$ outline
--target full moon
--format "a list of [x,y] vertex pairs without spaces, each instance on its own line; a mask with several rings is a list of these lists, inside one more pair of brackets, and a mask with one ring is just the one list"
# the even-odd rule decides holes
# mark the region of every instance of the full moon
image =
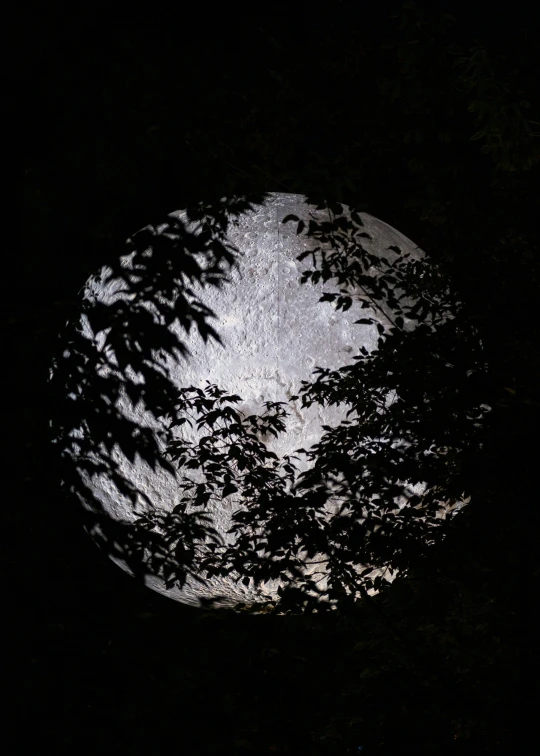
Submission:
[[[390,327],[389,313],[383,301],[368,310],[355,300],[347,311],[337,310],[332,301],[320,301],[322,293],[341,290],[333,281],[301,282],[302,273],[311,266],[309,256],[301,262],[296,258],[310,249],[310,240],[297,232],[297,222],[283,222],[291,215],[304,222],[325,220],[328,210],[308,204],[304,195],[273,193],[229,221],[226,234],[231,249],[236,249],[236,263],[230,270],[229,280],[217,287],[193,281],[189,288],[215,316],[211,323],[222,343],[193,327],[188,331],[177,318],[164,323],[141,284],[134,294],[107,266],[90,279],[82,292],[81,317],[65,338],[64,361],[74,360],[74,342],[84,343],[86,366],[105,353],[109,364],[80,370],[81,389],[73,388],[69,398],[84,408],[86,402],[102,401],[110,406],[112,446],[103,446],[86,457],[101,456],[101,464],[82,465],[84,440],[94,433],[82,423],[71,430],[69,458],[82,483],[79,495],[87,512],[100,513],[88,530],[122,569],[133,572],[123,555],[121,536],[107,536],[103,521],[118,525],[117,534],[148,510],[169,512],[178,502],[180,472],[154,465],[137,453],[128,454],[116,434],[121,418],[136,430],[152,433],[159,447],[166,421],[152,411],[139,396],[135,401],[126,387],[115,397],[107,397],[100,387],[120,362],[115,356],[114,327],[107,320],[107,312],[149,300],[146,311],[154,329],[147,339],[149,354],[161,339],[173,338],[187,347],[184,352],[170,350],[160,363],[162,371],[178,389],[203,389],[211,383],[242,400],[235,408],[244,415],[262,415],[267,401],[287,404],[286,431],[264,440],[268,448],[281,459],[300,448],[309,449],[321,439],[324,426],[337,426],[345,417],[346,407],[314,405],[303,408],[297,397],[302,381],[309,381],[316,367],[335,369],[352,363],[361,348],[373,353],[381,330]],[[260,590],[237,575],[200,581],[188,578],[184,586],[167,588],[163,577],[148,569],[143,579],[148,587],[182,603],[199,606],[204,599],[215,599],[216,605],[253,604],[261,600]],[[419,248],[390,225],[362,212],[362,246],[374,257],[389,256],[389,248],[398,248],[414,261],[425,257]],[[226,542],[231,542],[231,517],[242,503],[231,496],[207,507],[214,526]],[[170,237],[178,221],[197,233],[197,222],[179,210],[153,230],[156,243]],[[133,253],[121,255],[120,266],[126,271],[133,271]],[[180,437],[196,439],[196,432],[185,425]],[[278,582],[264,588],[277,600]],[[92,311],[99,307],[100,326],[92,322]],[[374,322],[356,323],[368,315]],[[133,385],[144,380],[131,375]],[[306,469],[306,461],[299,463],[299,469]],[[146,253],[152,255],[151,242]]]

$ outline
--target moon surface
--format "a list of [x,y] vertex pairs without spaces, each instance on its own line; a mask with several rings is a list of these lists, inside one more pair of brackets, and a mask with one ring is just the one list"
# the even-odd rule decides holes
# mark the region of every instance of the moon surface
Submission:
[[[178,388],[206,386],[209,382],[243,399],[235,408],[246,414],[262,414],[265,401],[287,402],[290,411],[285,432],[265,443],[279,458],[301,447],[307,449],[321,439],[323,425],[336,426],[345,418],[346,407],[312,405],[303,409],[299,400],[290,400],[299,393],[301,381],[312,379],[314,367],[338,368],[351,363],[361,347],[373,352],[378,342],[377,322],[386,328],[389,324],[383,306],[367,310],[355,301],[347,312],[336,310],[333,303],[319,301],[323,291],[339,291],[332,281],[316,284],[299,282],[303,271],[310,267],[308,257],[300,263],[296,258],[309,247],[309,240],[297,233],[296,223],[282,222],[290,213],[307,222],[310,218],[325,219],[325,212],[307,204],[304,195],[274,193],[229,224],[226,236],[239,252],[238,266],[231,271],[231,281],[220,288],[192,285],[216,316],[212,324],[224,343],[203,339],[195,327],[188,333],[177,323],[161,326],[175,330],[191,354],[168,359],[169,377]],[[105,472],[81,472],[90,498],[100,502],[103,512],[114,521],[128,524],[149,506],[169,512],[178,499],[178,475],[150,465],[138,456],[130,460],[117,445],[111,455],[126,481],[144,494],[145,503],[135,511],[133,502]],[[252,604],[262,599],[259,591],[235,577],[210,579],[202,585],[191,579],[182,587],[166,588],[163,578],[149,572],[144,578],[147,586],[175,600],[198,607],[203,599],[217,598],[217,605]],[[424,256],[415,244],[387,224],[367,214],[360,213],[367,237],[361,242],[372,255],[388,255],[388,247],[396,246],[416,260]],[[125,296],[105,268],[89,281],[83,291],[83,300],[88,307],[97,301],[108,306]],[[162,423],[140,401],[135,407],[126,394],[122,396],[116,406],[123,416],[158,434]],[[239,503],[231,497],[209,510],[215,527],[229,543],[231,518]],[[102,349],[107,328],[95,334],[82,314],[78,331],[95,350]],[[356,320],[367,315],[375,319],[374,324],[355,324]],[[130,569],[117,552],[113,560],[126,571]],[[277,582],[265,588],[277,599]],[[131,255],[124,255],[121,262],[129,268]],[[170,216],[185,220],[185,213],[180,211]],[[166,221],[157,232],[167,233]],[[73,454],[73,465],[77,467],[77,455]]]

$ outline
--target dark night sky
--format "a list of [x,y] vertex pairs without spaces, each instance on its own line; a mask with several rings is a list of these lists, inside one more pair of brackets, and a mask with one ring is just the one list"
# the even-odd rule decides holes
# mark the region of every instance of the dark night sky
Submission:
[[[402,4],[337,2],[318,13],[307,2],[245,10],[243,6],[173,10],[148,6],[124,16],[109,7],[27,4],[18,8],[8,37],[10,154],[17,161],[18,249],[5,255],[2,288],[5,417],[4,562],[10,640],[4,651],[12,665],[7,756],[48,750],[55,754],[220,753],[353,753],[356,746],[370,742],[373,754],[390,731],[401,734],[388,753],[443,753],[436,738],[449,736],[448,753],[497,752],[485,732],[497,730],[509,753],[527,724],[507,712],[524,684],[523,671],[535,656],[532,620],[537,574],[537,515],[523,513],[523,501],[533,500],[540,363],[538,352],[538,166],[501,174],[473,141],[468,109],[444,116],[445,79],[437,89],[425,58],[418,85],[397,73],[391,53],[377,52],[383,72],[355,68],[365,51],[401,37],[386,16]],[[453,249],[452,272],[479,321],[494,366],[493,389],[500,399],[493,431],[493,457],[478,460],[479,490],[490,490],[495,469],[498,490],[462,538],[463,546],[446,554],[447,583],[426,579],[411,602],[408,631],[439,648],[425,627],[455,628],[446,640],[445,668],[460,669],[454,695],[468,699],[434,727],[433,742],[420,731],[449,704],[410,670],[373,618],[370,634],[385,636],[369,664],[351,651],[361,636],[358,626],[262,622],[254,629],[248,618],[210,617],[151,594],[112,566],[81,531],[76,502],[63,498],[47,430],[52,407],[45,380],[57,337],[85,280],[129,233],[194,199],[236,192],[277,191],[298,181],[291,191],[339,191],[342,177],[351,178],[350,196],[427,248]],[[536,86],[538,63],[532,20],[513,6],[513,15],[486,15],[482,4],[438,3],[458,18],[451,42],[466,49],[480,38],[501,58],[497,75],[513,70],[512,87],[522,87],[539,122]],[[489,522],[499,522],[501,512],[519,512],[528,533],[483,528],[489,505]],[[357,684],[364,664],[388,669],[372,682],[367,701]],[[379,75],[393,77],[402,98],[389,105],[379,89]],[[518,228],[525,237],[506,253],[498,244],[498,234]],[[474,733],[454,741],[449,728],[459,713]],[[474,566],[465,567],[480,538],[481,556],[473,588],[465,588]],[[493,592],[498,613],[476,616],[477,603]],[[447,147],[431,137],[446,118],[453,138]],[[423,133],[416,147],[404,141],[408,129]],[[379,715],[391,689],[388,719]],[[355,718],[362,707],[370,714],[362,724]]]

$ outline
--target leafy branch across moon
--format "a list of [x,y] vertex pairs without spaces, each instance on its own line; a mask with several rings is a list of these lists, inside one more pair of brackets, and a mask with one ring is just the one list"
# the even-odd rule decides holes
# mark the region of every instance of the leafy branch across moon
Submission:
[[[437,541],[446,513],[460,507],[466,494],[459,486],[459,459],[473,443],[486,406],[463,386],[467,378],[483,367],[478,344],[459,324],[459,308],[437,271],[410,241],[381,221],[342,205],[312,205],[299,195],[270,194],[243,206],[241,202],[174,214],[160,227],[143,229],[115,269],[106,268],[85,287],[82,315],[54,375],[71,385],[71,428],[64,422],[59,433],[76,490],[89,516],[89,531],[119,565],[140,576],[148,586],[184,603],[224,606],[286,606],[288,597],[317,608],[371,594],[405,570],[413,556]],[[456,423],[463,427],[459,449],[454,442]]]

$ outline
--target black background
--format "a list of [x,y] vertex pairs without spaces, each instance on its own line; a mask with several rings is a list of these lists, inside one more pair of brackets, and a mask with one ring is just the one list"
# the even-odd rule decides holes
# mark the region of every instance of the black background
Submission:
[[[6,220],[17,245],[6,251],[1,287],[4,364],[4,584],[6,588],[7,754],[239,753],[368,753],[526,753],[534,696],[532,667],[536,657],[537,517],[538,323],[538,139],[528,139],[511,172],[502,166],[505,150],[483,153],[469,105],[483,97],[497,109],[495,90],[457,94],[445,61],[449,47],[467,52],[478,39],[497,62],[494,77],[531,102],[529,117],[538,120],[536,25],[515,5],[512,16],[465,3],[417,3],[429,18],[448,11],[456,17],[450,31],[430,41],[430,26],[420,25],[414,42],[389,15],[415,12],[395,2],[368,4],[342,1],[321,9],[299,3],[247,9],[244,5],[130,9],[28,4],[17,9],[6,37],[9,103],[7,153],[16,159],[17,221]],[[493,416],[487,448],[471,467],[473,504],[441,554],[382,603],[383,616],[361,611],[357,617],[311,618],[232,617],[183,607],[141,588],[103,557],[81,530],[76,502],[64,499],[49,436],[50,399],[46,385],[51,356],[85,279],[113,254],[130,233],[191,201],[234,193],[279,191],[312,192],[356,205],[398,228],[445,265],[480,330],[492,371]],[[410,76],[406,56],[417,45],[423,50]],[[502,145],[517,145],[516,132],[503,130]]]

